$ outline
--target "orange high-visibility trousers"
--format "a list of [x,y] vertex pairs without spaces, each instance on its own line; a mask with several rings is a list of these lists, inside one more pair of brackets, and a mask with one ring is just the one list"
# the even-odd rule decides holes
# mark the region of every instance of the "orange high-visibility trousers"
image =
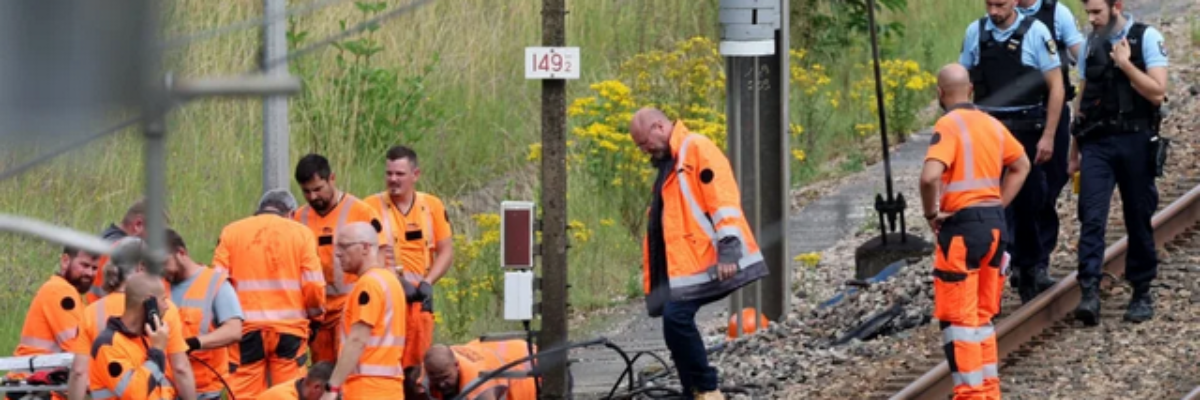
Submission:
[[432,313],[424,310],[422,302],[415,302],[407,305],[408,309],[406,321],[406,339],[405,352],[401,362],[405,368],[422,366],[425,354],[432,343],[434,327],[434,317]]
[[943,332],[943,345],[954,383],[955,399],[1000,399],[996,339],[992,318],[999,312],[1003,283],[1001,270],[1006,244],[1005,222],[1002,207],[981,207],[961,209],[944,222],[938,234],[934,268],[934,318],[939,319]]
[[300,337],[267,329],[245,332],[241,341],[229,346],[229,359],[231,372],[229,381],[230,389],[237,399],[252,399],[276,384],[304,377],[307,372],[307,341]]

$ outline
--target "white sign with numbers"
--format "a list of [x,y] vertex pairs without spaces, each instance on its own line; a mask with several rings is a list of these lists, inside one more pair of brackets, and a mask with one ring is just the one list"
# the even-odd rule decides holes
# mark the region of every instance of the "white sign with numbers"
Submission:
[[525,79],[580,79],[580,51],[578,47],[526,47],[525,52]]

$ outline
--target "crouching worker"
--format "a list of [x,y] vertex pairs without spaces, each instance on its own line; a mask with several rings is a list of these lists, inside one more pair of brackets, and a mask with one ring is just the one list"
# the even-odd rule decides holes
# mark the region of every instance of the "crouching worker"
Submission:
[[281,383],[274,386],[257,396],[255,400],[319,400],[327,390],[328,382],[334,368],[334,364],[330,362],[318,362],[309,368],[306,376]]
[[[433,345],[426,353],[424,364],[425,373],[429,381],[429,397],[446,400],[453,398],[469,387],[479,378],[512,362],[529,357],[528,343],[521,340],[492,341],[482,342],[476,340],[460,346]],[[472,400],[531,400],[536,398],[536,384],[533,378],[496,378],[483,383],[471,390],[465,398]],[[506,370],[512,372],[532,370],[532,363],[527,361],[522,364]]]
[[149,399],[175,399],[177,393],[165,374],[167,368],[166,351],[171,328],[154,312],[147,321],[146,303],[157,304],[157,300],[165,295],[165,290],[158,278],[145,274],[137,274],[127,281],[124,312],[119,316],[110,317],[91,346],[91,360],[88,370],[90,391],[93,399],[106,399],[113,398],[134,400]]

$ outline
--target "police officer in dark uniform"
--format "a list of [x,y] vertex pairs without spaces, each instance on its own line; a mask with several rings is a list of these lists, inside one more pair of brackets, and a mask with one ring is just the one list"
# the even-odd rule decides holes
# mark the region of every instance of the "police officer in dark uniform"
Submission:
[[[1080,48],[1084,41],[1084,36],[1080,33],[1073,12],[1060,0],[1020,0],[1016,10],[1027,17],[1034,17],[1050,29],[1057,45],[1057,53],[1060,59],[1065,93],[1064,102],[1055,134],[1053,155],[1050,160],[1042,165],[1047,185],[1046,189],[1045,204],[1038,219],[1041,243],[1041,254],[1035,266],[1036,270],[1047,270],[1052,253],[1057,246],[1060,224],[1056,206],[1062,190],[1071,177],[1067,174],[1070,137],[1071,108],[1067,106],[1075,97],[1075,89],[1069,78],[1070,65],[1074,65],[1079,58]],[[1038,289],[1049,288],[1056,283],[1048,274],[1035,274]],[[1014,289],[1019,288],[1020,274],[1013,274],[1010,281]]]
[[1023,145],[1029,158],[1037,164],[1030,172],[1018,196],[1006,210],[1007,229],[1013,233],[1014,242],[1010,244],[1011,263],[1022,277],[1033,278],[1019,280],[1018,292],[1023,302],[1028,302],[1053,284],[1044,267],[1036,268],[1044,252],[1039,225],[1041,210],[1045,207],[1047,187],[1045,173],[1040,165],[1051,160],[1055,145],[1055,136],[1064,103],[1065,92],[1058,53],[1058,46],[1046,25],[1032,17],[1026,17],[1016,10],[1017,0],[986,0],[988,16],[968,25],[959,62],[970,71],[971,81],[975,89],[975,104],[1003,123]]
[[1078,276],[1083,296],[1074,314],[1087,325],[1098,324],[1100,313],[1098,290],[1105,247],[1104,237],[1114,183],[1120,189],[1125,224],[1129,237],[1125,276],[1134,288],[1124,319],[1133,322],[1141,322],[1152,318],[1154,313],[1150,284],[1158,272],[1151,218],[1157,208],[1158,198],[1155,179],[1161,160],[1157,157],[1161,117],[1160,106],[1165,101],[1168,61],[1161,33],[1123,13],[1122,0],[1083,0],[1093,32],[1084,47],[1085,58],[1079,62],[1080,75],[1085,78],[1081,84],[1080,115],[1074,126],[1069,172],[1080,171],[1079,217],[1081,221]]

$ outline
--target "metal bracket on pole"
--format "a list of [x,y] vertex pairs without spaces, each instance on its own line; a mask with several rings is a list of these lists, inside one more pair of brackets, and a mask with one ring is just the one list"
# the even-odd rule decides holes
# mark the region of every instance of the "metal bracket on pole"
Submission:
[[264,75],[256,76],[240,76],[217,78],[175,79],[170,88],[170,93],[175,97],[182,99],[219,96],[226,97],[249,97],[290,95],[298,93],[302,87],[299,79],[293,76]]

